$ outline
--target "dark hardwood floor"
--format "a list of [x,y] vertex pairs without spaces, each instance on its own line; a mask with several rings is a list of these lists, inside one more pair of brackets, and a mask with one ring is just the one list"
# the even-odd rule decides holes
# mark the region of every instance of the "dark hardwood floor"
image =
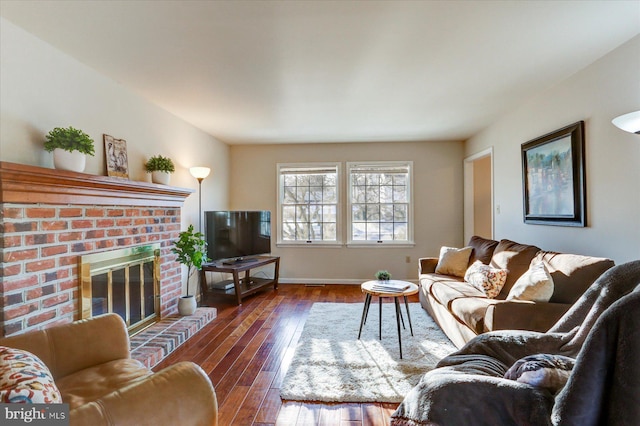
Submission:
[[279,394],[279,388],[289,365],[311,306],[316,302],[363,302],[364,298],[358,285],[338,285],[312,286],[281,284],[278,290],[268,289],[244,300],[242,305],[238,306],[232,301],[225,302],[209,300],[205,303],[218,309],[217,318],[155,367],[156,371],[179,361],[192,361],[200,365],[211,379],[216,391],[219,407],[219,422],[220,426],[235,425],[388,425],[390,416],[398,404],[380,403],[344,403],[336,404],[281,401]]

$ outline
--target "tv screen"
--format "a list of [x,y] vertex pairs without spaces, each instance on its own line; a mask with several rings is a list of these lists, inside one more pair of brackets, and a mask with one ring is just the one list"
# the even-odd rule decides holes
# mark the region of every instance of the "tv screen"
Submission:
[[226,259],[236,259],[255,255],[271,253],[271,227],[269,211],[206,211],[205,216],[205,236],[207,243],[208,256],[212,261]]

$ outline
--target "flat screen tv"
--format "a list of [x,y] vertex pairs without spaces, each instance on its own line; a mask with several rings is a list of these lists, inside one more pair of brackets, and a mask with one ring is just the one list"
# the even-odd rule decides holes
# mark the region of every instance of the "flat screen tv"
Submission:
[[204,213],[205,219],[205,236],[207,243],[208,257],[213,261],[223,260],[236,262],[251,261],[248,257],[271,252],[271,224],[269,211],[208,211]]

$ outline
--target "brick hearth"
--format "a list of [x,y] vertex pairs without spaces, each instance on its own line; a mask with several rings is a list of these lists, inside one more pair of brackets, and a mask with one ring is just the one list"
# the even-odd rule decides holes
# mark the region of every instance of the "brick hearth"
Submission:
[[6,336],[73,321],[79,318],[78,261],[80,255],[155,242],[161,243],[161,319],[177,311],[177,299],[181,293],[181,268],[171,251],[172,242],[177,238],[181,228],[181,205],[192,190],[112,178],[0,162],[0,222],[2,259],[0,292],[2,303],[0,314],[2,335]]

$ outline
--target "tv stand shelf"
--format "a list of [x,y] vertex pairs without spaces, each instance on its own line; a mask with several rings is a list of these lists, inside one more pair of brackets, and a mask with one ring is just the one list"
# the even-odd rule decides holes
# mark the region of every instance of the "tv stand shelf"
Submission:
[[[279,273],[279,263],[280,257],[276,256],[256,256],[258,257],[247,258],[240,262],[215,262],[204,264],[201,270],[201,287],[204,299],[210,295],[235,297],[238,304],[242,304],[242,298],[258,291],[268,286],[273,285],[273,289],[277,289]],[[209,288],[206,278],[206,272],[219,272],[232,274],[233,279],[224,281],[216,284],[223,289]],[[275,264],[273,278],[265,278],[255,277],[250,275],[250,270],[274,263]],[[233,283],[233,288],[228,289],[224,289],[224,285]],[[240,272],[244,272],[244,277],[240,276]]]

